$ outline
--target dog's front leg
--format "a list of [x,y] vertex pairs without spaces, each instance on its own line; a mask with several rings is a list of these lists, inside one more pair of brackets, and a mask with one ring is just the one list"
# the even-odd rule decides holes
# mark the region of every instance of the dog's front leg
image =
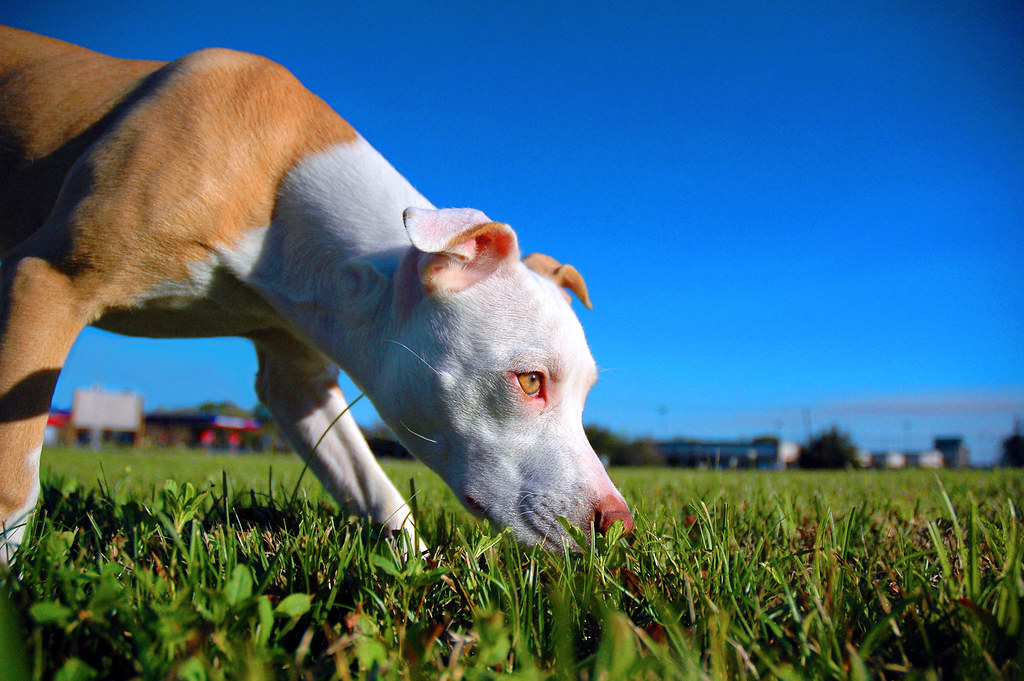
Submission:
[[0,524],[0,564],[9,562],[20,543],[39,493],[39,458],[53,392],[60,370],[75,339],[85,325],[85,316],[79,303],[79,293],[69,279],[44,260],[32,257],[12,258],[3,261],[0,279]]
[[[337,369],[304,343],[283,332],[264,335],[255,339],[259,361],[257,392],[262,402],[269,408],[286,437],[328,491],[344,509],[362,514],[392,530],[404,530],[417,547],[423,547],[417,540],[408,505],[381,468],[350,412],[346,412],[347,404],[337,383]],[[343,411],[341,418],[331,425]]]

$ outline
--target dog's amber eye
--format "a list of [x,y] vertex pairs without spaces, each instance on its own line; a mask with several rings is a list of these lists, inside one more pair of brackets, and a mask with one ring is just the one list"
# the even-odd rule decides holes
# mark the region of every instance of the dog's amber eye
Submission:
[[517,374],[518,381],[524,393],[530,396],[536,395],[541,390],[542,384],[542,374],[539,372],[526,372]]

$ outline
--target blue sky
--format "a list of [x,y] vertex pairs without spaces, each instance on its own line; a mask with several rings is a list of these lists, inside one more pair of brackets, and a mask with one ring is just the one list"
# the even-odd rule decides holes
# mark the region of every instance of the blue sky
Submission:
[[[261,53],[284,64],[343,115],[436,205],[475,207],[516,227],[525,250],[540,250],[577,265],[591,287],[596,309],[579,311],[602,374],[584,417],[630,435],[734,438],[772,432],[792,439],[837,423],[865,447],[926,446],[934,434],[964,433],[979,461],[990,457],[1024,411],[1024,36],[1024,6],[1014,2],[850,3],[354,3],[239,3],[14,2],[0,4],[0,21],[124,57],[171,59],[204,46],[223,46]],[[55,395],[55,406],[68,406],[74,387],[93,384],[140,390],[151,408],[225,399],[252,406],[255,357],[244,340],[158,341],[127,339],[88,329],[73,350]],[[373,411],[360,405],[356,418],[372,423]]]

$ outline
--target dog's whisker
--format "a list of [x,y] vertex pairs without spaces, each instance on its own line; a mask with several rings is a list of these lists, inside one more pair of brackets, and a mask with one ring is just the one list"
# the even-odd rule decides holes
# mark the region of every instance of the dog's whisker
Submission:
[[439,375],[442,373],[417,353],[406,345],[398,341],[391,339],[383,339],[383,343],[391,343],[399,346],[406,350],[434,372],[434,373]]
[[413,430],[409,427],[403,422],[399,421],[400,425],[405,428],[408,432],[417,437],[430,443],[437,444],[437,441],[420,434]]

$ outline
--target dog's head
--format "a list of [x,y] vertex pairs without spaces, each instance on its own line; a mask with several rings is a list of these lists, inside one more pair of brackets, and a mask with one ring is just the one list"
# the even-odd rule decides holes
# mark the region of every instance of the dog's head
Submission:
[[589,308],[590,302],[583,279],[573,268],[538,253],[521,260],[516,234],[508,225],[494,222],[478,211],[460,209],[432,210],[408,209],[403,218],[413,246],[404,253],[393,280],[391,337],[381,339],[387,346],[374,388],[374,400],[383,419],[407,448],[442,477],[468,509],[502,526],[511,527],[519,541],[558,546],[564,534],[558,516],[589,532],[591,524],[601,532],[620,519],[629,531],[633,519],[585,436],[581,418],[586,397],[597,378],[597,369],[565,289],[575,292]]

